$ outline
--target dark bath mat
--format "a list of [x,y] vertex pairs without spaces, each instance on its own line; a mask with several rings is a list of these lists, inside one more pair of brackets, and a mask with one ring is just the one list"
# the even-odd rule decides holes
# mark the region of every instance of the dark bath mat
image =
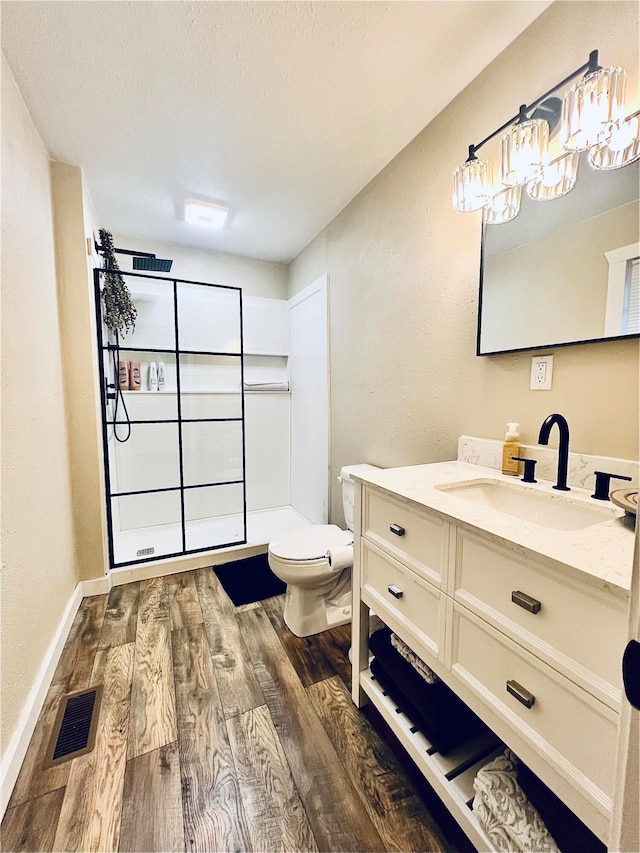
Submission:
[[261,554],[256,556],[215,566],[213,570],[234,605],[238,606],[262,600],[283,593],[286,589],[286,584],[274,575],[269,567],[267,554]]

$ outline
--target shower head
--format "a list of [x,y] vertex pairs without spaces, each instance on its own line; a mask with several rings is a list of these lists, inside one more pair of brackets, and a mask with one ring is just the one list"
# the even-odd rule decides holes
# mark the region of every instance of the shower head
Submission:
[[154,256],[153,257],[145,256],[133,256],[133,269],[138,270],[162,272],[170,272],[173,261],[170,259],[159,259]]
[[[118,254],[133,256],[133,269],[138,270],[158,272],[170,272],[173,261],[170,259],[157,259],[154,253],[149,253],[120,248],[112,247],[112,251]],[[96,250],[101,254],[105,254],[105,247],[94,241]]]

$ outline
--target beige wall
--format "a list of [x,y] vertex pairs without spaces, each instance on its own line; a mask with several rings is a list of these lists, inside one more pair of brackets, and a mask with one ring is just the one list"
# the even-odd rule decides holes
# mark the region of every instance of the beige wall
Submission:
[[1,612],[2,666],[1,746],[3,756],[48,647],[54,635],[77,581],[62,362],[57,298],[49,159],[3,58],[2,65],[2,427],[2,596]]
[[[524,443],[535,443],[541,422],[550,412],[561,411],[571,426],[571,448],[579,452],[638,458],[638,341],[610,342],[549,350],[555,354],[553,391],[529,391],[531,353],[477,358],[475,352],[481,214],[459,215],[451,207],[451,173],[465,158],[467,146],[498,127],[525,101],[531,101],[586,61],[589,52],[597,46],[603,64],[621,64],[630,73],[630,95],[638,97],[638,5],[634,2],[560,2],[553,5],[463,91],[407,148],[402,151],[290,265],[290,295],[325,272],[329,273],[331,340],[331,472],[335,475],[343,464],[367,461],[387,467],[455,458],[457,437],[462,433],[502,439],[507,421],[520,421]],[[341,520],[339,488],[332,476],[332,518]]]
[[67,412],[76,550],[80,580],[103,576],[108,569],[107,535],[97,359],[92,257],[88,255],[86,239],[93,236],[95,217],[80,168],[54,161],[51,165],[54,217],[56,262]]

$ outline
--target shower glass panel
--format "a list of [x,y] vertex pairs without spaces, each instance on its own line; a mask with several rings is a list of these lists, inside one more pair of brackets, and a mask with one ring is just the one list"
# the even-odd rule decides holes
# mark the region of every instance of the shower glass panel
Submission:
[[[242,330],[242,296],[239,288],[120,272],[137,311],[135,330],[118,336],[105,326],[102,296],[106,270],[95,270],[95,291],[101,376],[104,449],[111,567],[115,567],[246,543],[246,511],[244,385]],[[140,390],[120,388],[118,366],[123,363],[140,364]],[[152,380],[161,364],[165,382],[158,388]]]
[[[139,391],[125,393],[124,398],[126,408],[120,403],[117,408],[116,424],[126,424],[128,419],[135,421],[171,421],[177,424],[178,416],[176,385],[176,363],[175,354],[165,354],[161,352],[128,350],[121,347],[119,353],[119,362],[139,362],[141,387]],[[158,361],[163,363],[166,377],[163,394],[149,388],[150,366],[154,362],[157,368]],[[123,432],[119,427],[118,434]]]
[[130,273],[121,273],[125,281],[137,310],[135,330],[121,337],[120,345],[123,349],[129,348],[173,353],[176,347],[175,336],[175,309],[173,280],[142,276]]
[[181,509],[180,493],[178,489],[174,491],[165,491],[115,497],[111,501],[111,512],[112,522],[117,534],[113,537],[114,565],[136,563],[143,559],[158,559],[182,552]]
[[211,422],[189,422],[183,424],[183,474],[185,486],[193,486],[243,482],[243,460],[242,421],[213,421]]
[[233,543],[242,535],[243,525],[243,512],[244,504],[242,484],[212,486],[185,489],[186,540],[188,549],[199,550],[205,547],[207,542],[212,540]]
[[[118,494],[165,489],[176,489],[180,487],[180,460],[177,423],[149,423],[132,421],[130,438],[125,442],[111,442],[116,470]],[[116,427],[119,433],[125,426],[117,423]]]
[[180,347],[183,352],[220,353],[241,353],[241,310],[240,306],[241,290],[234,288],[220,289],[206,294],[200,286],[190,283],[178,283],[177,293],[180,318]]
[[239,356],[180,355],[181,398],[182,420],[208,420],[224,418],[242,420],[242,363]]

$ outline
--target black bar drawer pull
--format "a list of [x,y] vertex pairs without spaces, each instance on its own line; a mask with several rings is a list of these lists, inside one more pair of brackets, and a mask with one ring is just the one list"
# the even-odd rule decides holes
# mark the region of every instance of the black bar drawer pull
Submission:
[[395,524],[391,524],[389,530],[393,533],[398,536],[403,536],[405,533],[405,528],[404,528],[399,525]]
[[528,691],[515,681],[509,680],[506,684],[506,690],[520,702],[528,708],[531,708],[535,702],[535,696]]
[[536,615],[541,609],[541,602],[526,594],[520,591],[512,591],[511,597],[512,602],[530,612]]
[[399,587],[394,584],[390,584],[387,588],[389,593],[397,599],[403,598],[403,591]]

